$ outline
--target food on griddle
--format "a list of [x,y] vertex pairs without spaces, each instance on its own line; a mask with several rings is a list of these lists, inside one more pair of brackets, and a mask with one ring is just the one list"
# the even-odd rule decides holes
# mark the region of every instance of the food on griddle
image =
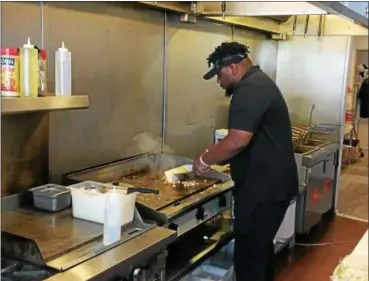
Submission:
[[156,210],[160,209],[176,201],[207,188],[218,182],[218,180],[198,177],[179,182],[170,183],[166,180],[165,171],[157,170],[142,170],[132,174],[127,175],[119,179],[119,181],[135,186],[155,189],[159,190],[159,195],[145,194],[137,194],[137,202],[147,205]]

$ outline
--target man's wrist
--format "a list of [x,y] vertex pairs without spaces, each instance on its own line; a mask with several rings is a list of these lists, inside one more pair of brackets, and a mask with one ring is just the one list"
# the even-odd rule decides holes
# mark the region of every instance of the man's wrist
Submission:
[[206,163],[205,162],[203,159],[203,157],[202,155],[199,159],[200,163],[205,166],[208,167],[209,167],[211,166]]

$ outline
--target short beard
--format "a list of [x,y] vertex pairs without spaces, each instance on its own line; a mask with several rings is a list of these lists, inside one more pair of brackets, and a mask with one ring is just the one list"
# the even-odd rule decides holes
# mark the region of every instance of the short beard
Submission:
[[232,84],[231,86],[230,86],[226,89],[225,90],[225,97],[227,97],[227,98],[232,96],[234,87],[233,86]]

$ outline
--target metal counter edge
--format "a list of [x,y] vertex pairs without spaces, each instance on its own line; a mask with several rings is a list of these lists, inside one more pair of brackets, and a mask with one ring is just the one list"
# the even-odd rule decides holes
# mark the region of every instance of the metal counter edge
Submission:
[[112,270],[116,272],[116,277],[119,277],[119,272],[123,272],[125,265],[130,265],[137,263],[139,263],[142,258],[149,257],[154,255],[167,248],[167,246],[176,240],[176,232],[165,228],[157,227],[139,236],[104,253],[89,260],[66,271],[57,274],[45,280],[46,281],[78,281],[95,280],[99,280],[99,275],[104,275],[108,270]]

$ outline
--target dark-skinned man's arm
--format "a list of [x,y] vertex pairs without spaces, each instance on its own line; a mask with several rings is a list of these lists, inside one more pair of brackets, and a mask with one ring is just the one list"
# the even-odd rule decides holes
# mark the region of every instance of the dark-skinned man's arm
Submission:
[[270,97],[262,85],[245,85],[244,87],[237,90],[231,102],[229,116],[230,120],[229,125],[229,134],[212,149],[204,154],[196,160],[194,166],[202,170],[199,166],[208,166],[221,163],[230,159],[246,148],[250,143],[254,135],[260,128],[263,118],[271,103],[271,99]]
[[235,156],[247,146],[252,139],[253,133],[245,131],[233,129],[230,129],[227,136],[220,141],[216,146],[207,153],[203,155],[202,159],[207,165],[211,165],[223,162]]

